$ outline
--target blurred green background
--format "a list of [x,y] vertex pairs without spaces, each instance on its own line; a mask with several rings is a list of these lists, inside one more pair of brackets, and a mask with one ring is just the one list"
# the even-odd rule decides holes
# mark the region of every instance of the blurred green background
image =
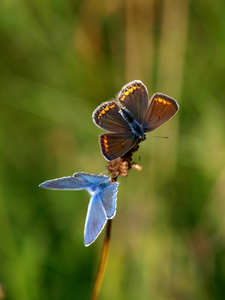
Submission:
[[[106,162],[99,152],[98,136],[102,131],[92,123],[92,111],[101,103],[114,97],[125,83],[135,79],[141,79],[149,89],[149,96],[156,92],[166,93],[177,100],[181,110],[172,120],[147,137],[141,148],[141,172],[131,170],[127,178],[120,178],[117,212],[113,225],[109,259],[99,299],[155,299],[159,300],[224,299],[225,283],[225,200],[225,2],[221,0],[204,0],[190,1],[184,0],[96,1],[50,0],[31,1],[1,0],[0,7],[0,148],[1,154],[0,183],[0,299],[26,300],[35,299],[89,299],[98,265],[104,236],[104,231],[92,246],[84,248],[83,231],[89,196],[86,191],[69,192],[41,190],[38,186],[43,181],[72,174],[81,171],[97,174],[105,170]],[[152,138],[151,135],[169,136],[169,140]],[[133,159],[138,161],[138,152]]]

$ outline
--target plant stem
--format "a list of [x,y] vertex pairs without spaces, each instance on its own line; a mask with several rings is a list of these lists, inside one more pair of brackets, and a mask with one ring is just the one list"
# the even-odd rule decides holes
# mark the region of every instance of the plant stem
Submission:
[[109,248],[110,236],[111,231],[112,219],[109,219],[107,222],[106,234],[102,250],[101,257],[98,269],[95,280],[94,285],[92,292],[91,300],[97,300],[99,295],[100,290],[102,283],[103,278],[107,260]]

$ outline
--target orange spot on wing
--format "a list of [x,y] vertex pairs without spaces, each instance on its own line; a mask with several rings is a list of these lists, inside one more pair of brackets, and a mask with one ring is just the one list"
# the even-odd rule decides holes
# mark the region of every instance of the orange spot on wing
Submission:
[[99,113],[98,118],[99,120],[102,116],[102,115],[106,113],[104,109]]
[[104,148],[106,152],[108,152],[109,144],[108,146],[108,141],[106,136],[103,137]]
[[127,98],[125,97],[130,95],[128,94],[132,94],[136,89],[140,89],[140,87],[136,85],[129,87],[128,90],[126,90],[121,93],[123,93],[123,97],[122,95],[120,99],[118,100],[123,101]]

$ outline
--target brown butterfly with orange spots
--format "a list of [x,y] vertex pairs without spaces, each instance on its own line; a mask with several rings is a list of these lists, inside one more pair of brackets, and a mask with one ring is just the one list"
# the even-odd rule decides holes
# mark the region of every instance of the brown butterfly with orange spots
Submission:
[[157,93],[153,95],[148,106],[148,92],[146,86],[138,79],[127,84],[122,88],[117,97],[119,102],[111,101],[103,103],[95,109],[92,116],[95,124],[102,129],[112,132],[113,133],[105,133],[99,136],[99,140],[101,151],[104,157],[109,161],[111,161],[123,156],[138,143],[146,139],[146,132],[151,132],[163,124],[176,114],[175,113],[179,110],[179,106],[173,98],[161,93]]

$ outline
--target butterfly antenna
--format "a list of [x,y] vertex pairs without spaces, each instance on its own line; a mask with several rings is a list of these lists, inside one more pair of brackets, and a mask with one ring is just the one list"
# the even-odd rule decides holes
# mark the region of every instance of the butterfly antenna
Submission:
[[150,136],[153,137],[160,138],[169,139],[169,137],[161,136]]

